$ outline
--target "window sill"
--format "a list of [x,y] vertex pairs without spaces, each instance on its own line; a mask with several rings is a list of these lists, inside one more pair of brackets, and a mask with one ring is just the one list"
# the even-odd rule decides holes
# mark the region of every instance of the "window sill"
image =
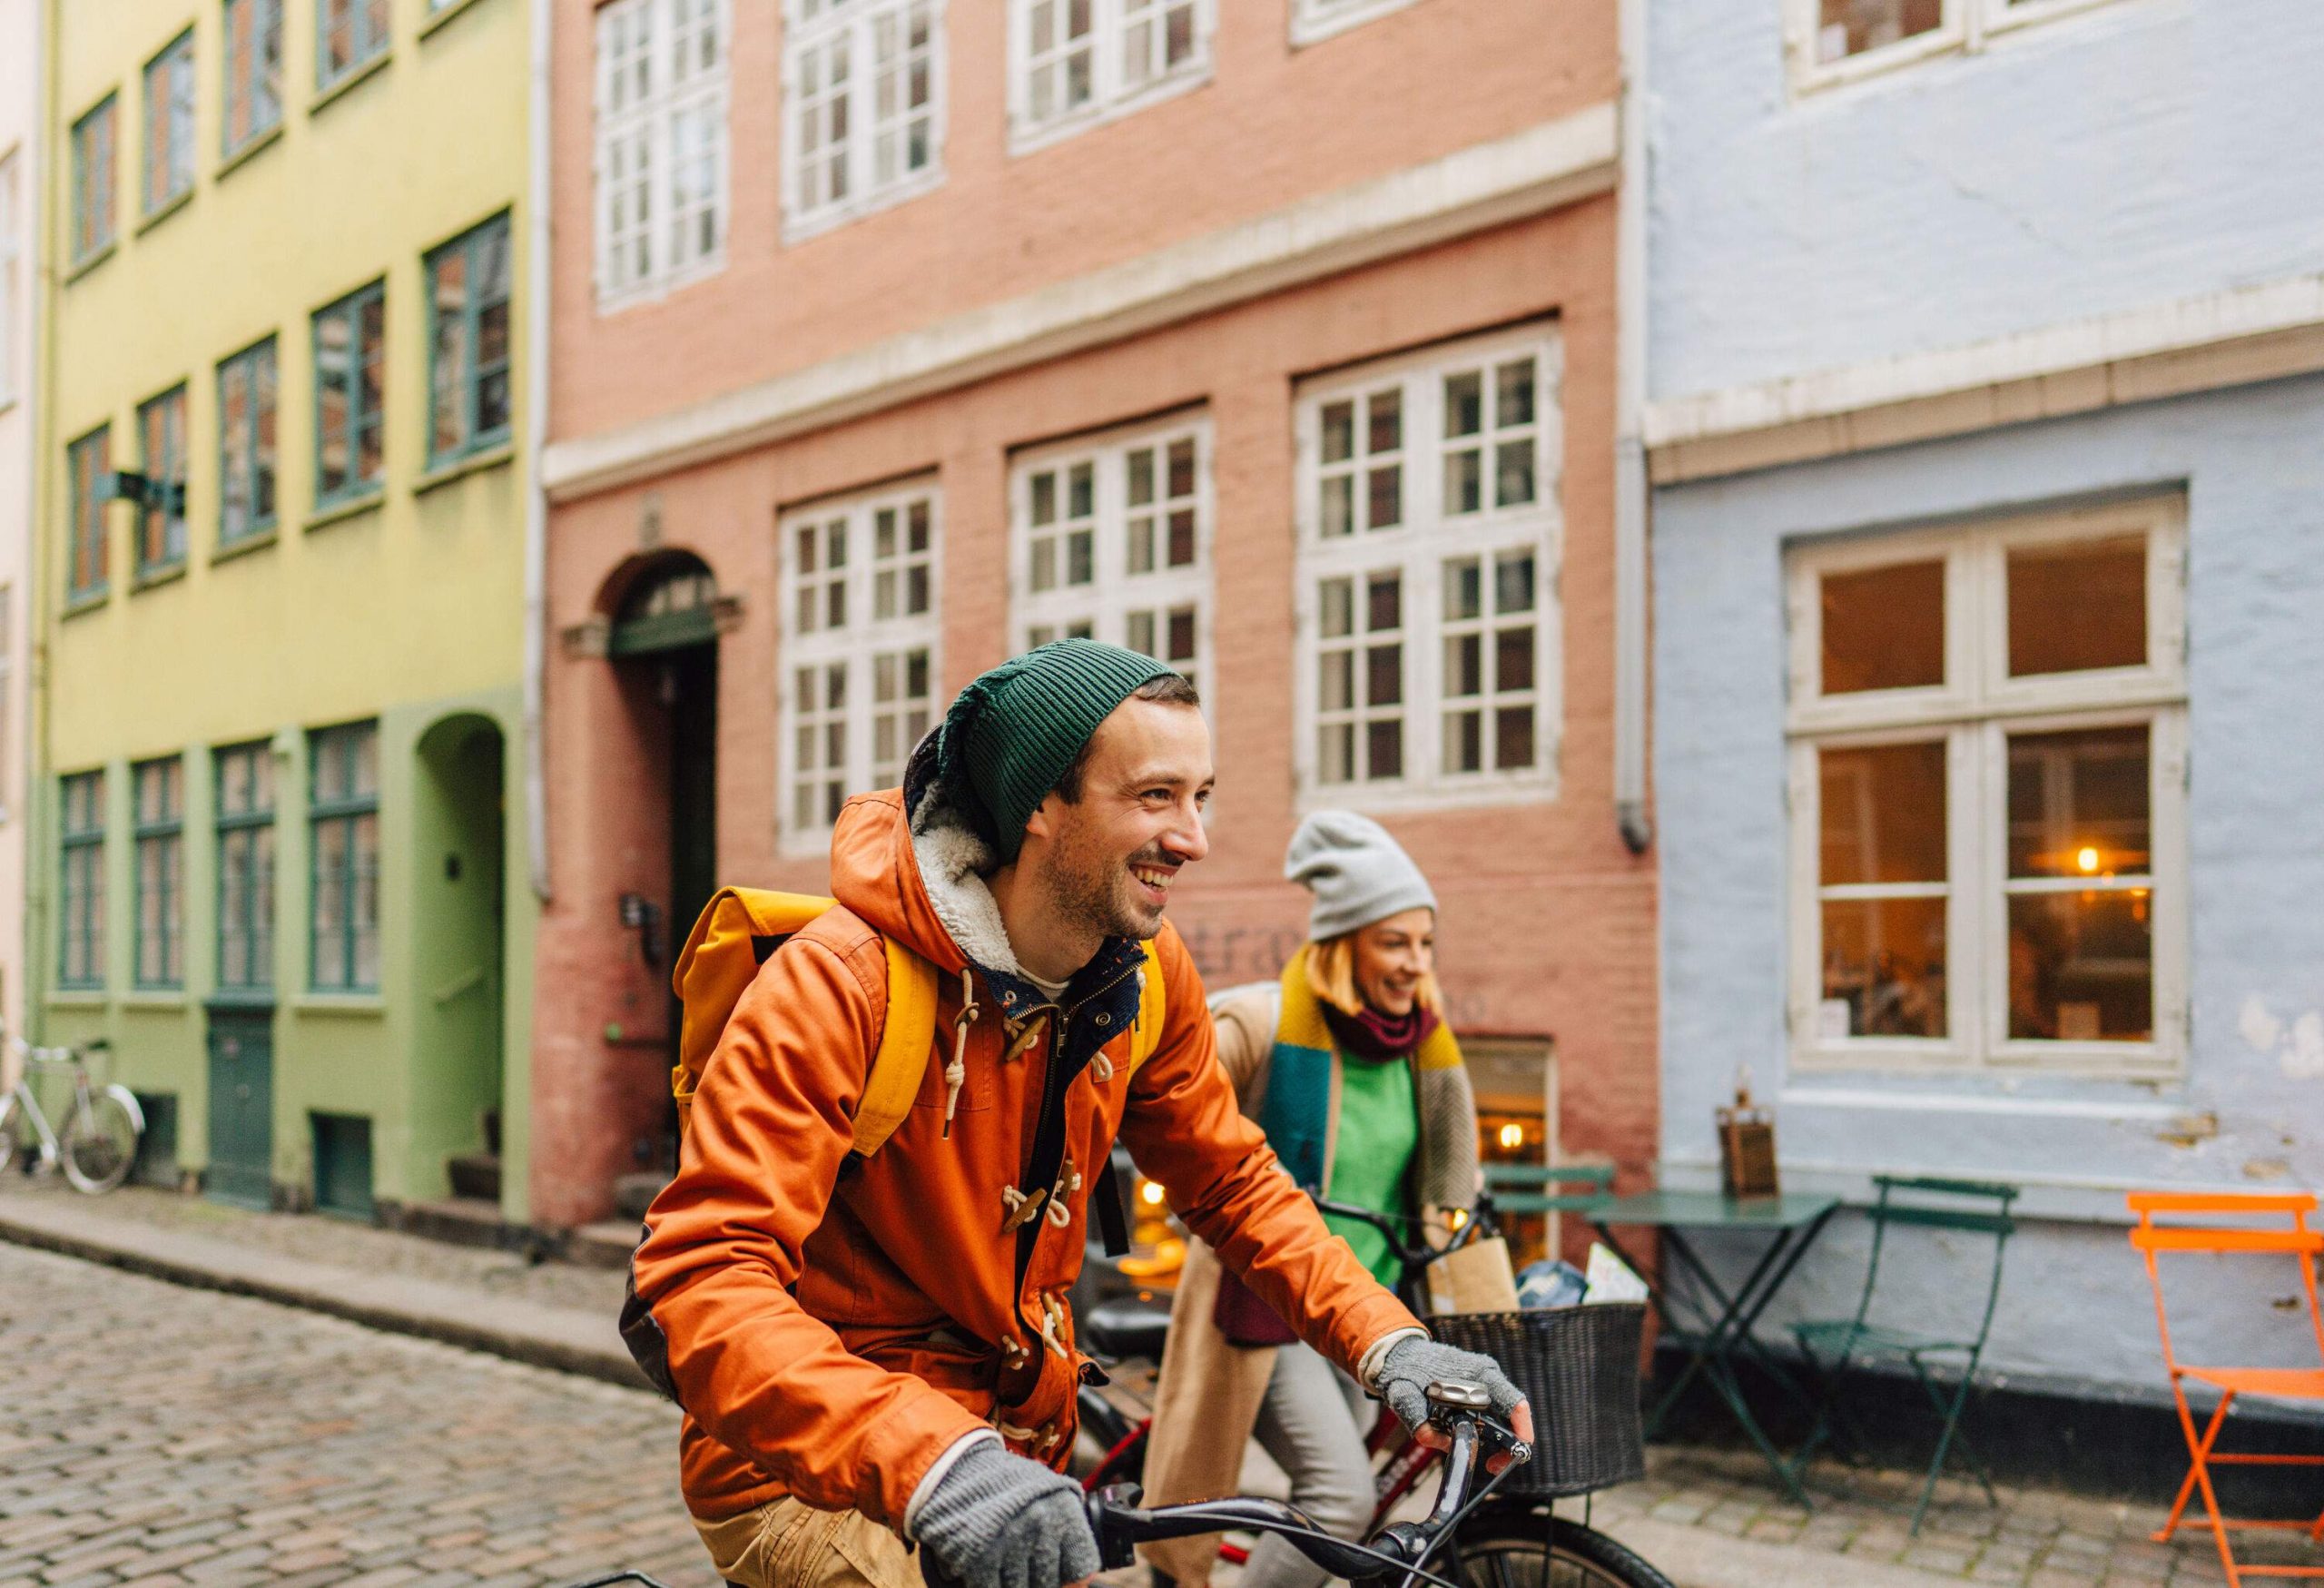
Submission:
[[347,94],[360,84],[385,70],[393,59],[392,49],[381,52],[360,64],[351,68],[342,76],[327,86],[320,86],[308,108],[310,117]]
[[283,134],[283,123],[278,121],[274,125],[257,134],[241,147],[222,157],[214,173],[213,180],[222,180],[229,173],[237,170],[281,141]]
[[278,538],[275,527],[271,523],[263,528],[251,532],[232,541],[220,543],[207,559],[212,567],[275,546]]
[[643,305],[660,302],[693,285],[723,272],[726,262],[724,241],[712,254],[689,262],[686,266],[627,285],[616,292],[598,291],[596,301],[596,312],[601,319]]
[[356,497],[346,498],[320,506],[303,521],[302,529],[310,532],[327,528],[376,510],[385,502],[384,487],[375,487]]
[[45,1001],[51,1008],[101,1009],[110,1006],[109,994],[102,988],[56,988],[46,995]]
[[110,589],[101,587],[69,597],[58,615],[60,620],[69,619],[101,609],[110,603]]
[[1213,83],[1215,75],[1215,63],[1206,57],[1198,66],[1180,67],[1178,74],[1145,86],[1108,104],[1088,106],[1037,127],[1020,125],[1012,113],[1007,153],[1012,158],[1022,157],[1098,127],[1131,115]]
[[1295,5],[1289,40],[1294,48],[1304,48],[1352,30],[1413,5],[1413,0],[1354,0],[1335,14],[1319,15],[1308,15],[1306,7]]
[[[1535,773],[1523,774],[1476,774],[1478,781],[1427,786],[1368,785],[1363,783],[1320,784],[1305,779],[1297,794],[1296,808],[1302,814],[1320,809],[1348,809],[1365,813],[1383,812],[1408,814],[1556,804],[1561,794],[1556,774]],[[1553,741],[1549,746],[1553,764],[1559,749]]]
[[170,584],[184,578],[187,573],[187,563],[182,557],[176,561],[140,571],[130,587],[133,595]]
[[425,19],[419,29],[419,36],[424,40],[432,36],[455,18],[476,7],[480,0],[449,0],[449,4],[445,5]]
[[194,196],[194,187],[190,183],[183,191],[166,201],[162,206],[144,214],[134,227],[134,234],[141,237],[158,226],[188,206]]
[[423,496],[439,488],[467,477],[507,465],[515,459],[515,446],[512,439],[492,444],[478,451],[436,465],[415,481],[412,489],[415,496]]
[[183,1011],[190,1002],[183,988],[133,988],[120,1000],[120,1006],[125,1010],[139,1010]]
[[793,218],[786,213],[782,237],[784,247],[796,246],[937,191],[943,185],[947,175],[940,155],[928,169],[880,192],[822,209],[803,217]]
[[112,258],[118,247],[117,240],[108,242],[96,252],[73,263],[68,269],[64,280],[64,284],[72,285]]
[[290,1006],[294,1013],[303,1016],[371,1018],[383,1018],[387,1011],[384,998],[376,993],[310,993],[292,1000]]

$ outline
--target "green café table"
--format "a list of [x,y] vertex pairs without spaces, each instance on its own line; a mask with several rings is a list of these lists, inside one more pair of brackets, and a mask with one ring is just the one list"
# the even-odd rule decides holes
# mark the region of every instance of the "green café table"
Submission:
[[[1809,1504],[1797,1478],[1768,1437],[1745,1397],[1735,1366],[1745,1356],[1754,1356],[1787,1395],[1806,1400],[1790,1374],[1751,1336],[1754,1325],[1839,1206],[1837,1197],[1807,1193],[1738,1199],[1716,1192],[1654,1191],[1595,1201],[1586,1214],[1604,1242],[1636,1272],[1646,1273],[1612,1233],[1615,1227],[1659,1228],[1671,1265],[1687,1276],[1684,1297],[1674,1297],[1667,1277],[1651,1287],[1651,1299],[1667,1329],[1689,1352],[1687,1366],[1646,1418],[1646,1433],[1653,1435],[1699,1374],[1707,1377],[1774,1472],[1779,1484],[1797,1504]],[[1703,1229],[1761,1233],[1771,1238],[1741,1287],[1729,1293],[1695,1251],[1684,1232]]]

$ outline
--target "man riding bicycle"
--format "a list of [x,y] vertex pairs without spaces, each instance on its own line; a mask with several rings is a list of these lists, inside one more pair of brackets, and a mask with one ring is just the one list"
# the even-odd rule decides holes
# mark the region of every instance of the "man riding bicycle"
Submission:
[[[925,1560],[968,1588],[1055,1588],[1088,1578],[1100,1563],[1076,1485],[1059,1474],[1072,1448],[1076,1384],[1094,1368],[1076,1351],[1068,1294],[1082,1263],[1088,1211],[1118,1133],[1189,1227],[1308,1343],[1417,1425],[1433,1380],[1477,1380],[1521,1438],[1531,1433],[1522,1397],[1489,1359],[1438,1345],[1324,1226],[1240,1110],[1216,1055],[1198,974],[1164,913],[1176,875],[1209,848],[1200,816],[1213,777],[1207,729],[1190,684],[1148,658],[1111,646],[1070,639],[1030,651],[972,681],[910,761],[903,787],[852,799],[832,834],[832,909],[769,956],[729,1021],[695,1090],[680,1170],[649,1211],[624,1327],[645,1368],[686,1410],[680,1463],[687,1504],[723,1576],[747,1588],[916,1587]],[[935,965],[940,987],[931,1057],[915,1108],[880,1151],[853,1155],[852,1124],[887,1013],[888,940]],[[1161,1031],[1142,1064],[1130,1063],[1147,973],[1162,977]]]

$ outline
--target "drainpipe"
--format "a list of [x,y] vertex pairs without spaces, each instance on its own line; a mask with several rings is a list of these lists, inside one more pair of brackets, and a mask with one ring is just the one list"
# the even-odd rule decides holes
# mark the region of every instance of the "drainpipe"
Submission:
[[53,625],[46,561],[43,555],[54,469],[46,464],[54,422],[56,374],[52,319],[54,247],[50,144],[57,91],[59,18],[64,0],[44,0],[34,8],[35,115],[31,166],[31,409],[25,417],[31,436],[24,597],[27,629],[25,755],[19,763],[25,798],[23,962],[18,991],[24,1031],[13,1033],[37,1041],[45,1039],[44,996],[53,962],[47,952],[48,869],[51,769],[48,644]]
[[523,575],[525,614],[522,696],[524,791],[531,886],[543,904],[551,898],[546,811],[543,720],[544,669],[547,637],[546,580],[547,496],[540,471],[547,429],[551,272],[550,110],[552,0],[530,0],[529,46],[526,404],[527,483]]
[[1643,853],[1654,838],[1647,798],[1649,641],[1648,572],[1649,485],[1641,431],[1649,351],[1647,245],[1648,191],[1647,0],[1619,0],[1619,39],[1622,76],[1617,227],[1616,437],[1614,497],[1614,814],[1622,840],[1633,854]]

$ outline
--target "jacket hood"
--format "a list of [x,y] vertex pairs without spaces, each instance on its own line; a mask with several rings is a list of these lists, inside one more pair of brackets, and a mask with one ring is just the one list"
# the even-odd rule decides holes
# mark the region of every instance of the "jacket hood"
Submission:
[[1011,947],[986,876],[999,863],[995,852],[955,812],[935,771],[931,734],[912,755],[903,787],[854,796],[843,807],[833,832],[831,860],[832,892],[839,902],[884,937],[901,943],[944,972],[955,974],[970,964],[1022,981],[1027,977]]

